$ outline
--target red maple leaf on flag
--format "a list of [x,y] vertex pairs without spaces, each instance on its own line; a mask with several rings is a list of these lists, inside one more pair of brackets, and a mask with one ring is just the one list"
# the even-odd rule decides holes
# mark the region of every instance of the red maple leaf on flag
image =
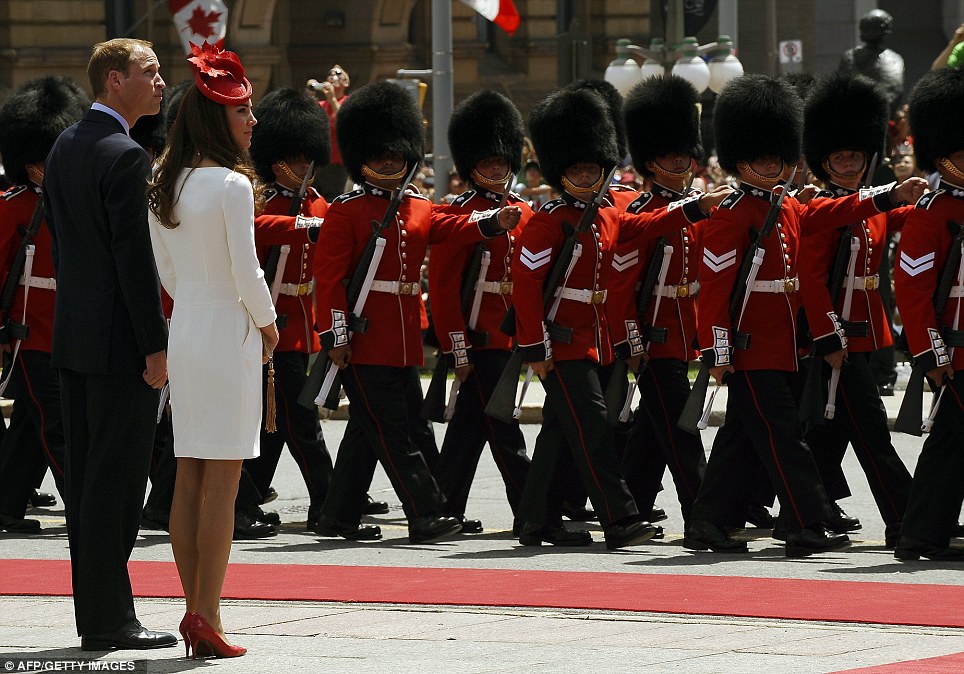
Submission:
[[217,23],[221,15],[219,12],[213,12],[207,13],[200,7],[196,7],[187,23],[193,33],[204,38],[208,38],[214,34],[213,24]]

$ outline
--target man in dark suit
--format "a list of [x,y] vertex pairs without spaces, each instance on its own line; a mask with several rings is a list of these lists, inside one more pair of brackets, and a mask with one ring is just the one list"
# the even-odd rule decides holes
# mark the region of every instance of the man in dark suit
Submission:
[[139,117],[159,112],[164,84],[151,43],[117,38],[94,46],[87,72],[96,100],[87,115],[58,138],[46,162],[46,203],[58,276],[51,364],[60,371],[66,444],[66,508],[76,620],[83,650],[138,649],[176,645],[174,635],[146,630],[136,619],[127,562],[136,539],[146,485],[160,390],[166,380],[166,327],[161,306],[160,289],[148,230],[146,184],[151,169],[146,153],[128,134]]

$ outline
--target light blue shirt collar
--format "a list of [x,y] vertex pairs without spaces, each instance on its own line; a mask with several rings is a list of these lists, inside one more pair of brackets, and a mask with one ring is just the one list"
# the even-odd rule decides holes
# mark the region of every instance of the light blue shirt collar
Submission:
[[111,108],[98,102],[94,102],[91,106],[91,110],[97,110],[105,113],[113,117],[119,121],[123,127],[127,135],[130,136],[130,127],[128,123],[118,112]]

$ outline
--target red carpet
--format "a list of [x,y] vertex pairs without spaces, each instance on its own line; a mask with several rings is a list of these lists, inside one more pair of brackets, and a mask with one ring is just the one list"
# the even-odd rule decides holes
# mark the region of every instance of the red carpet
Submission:
[[964,672],[964,653],[957,653],[945,656],[900,662],[864,668],[845,670],[835,674],[947,674],[953,672]]
[[[232,564],[228,570],[223,597],[238,599],[287,600],[444,605],[509,606],[614,610],[703,615],[714,615],[950,627],[964,627],[964,586],[628,573],[579,572],[265,564]],[[71,591],[68,560],[0,560],[0,595],[69,595]],[[136,596],[177,597],[182,595],[173,562],[131,562],[130,569]]]

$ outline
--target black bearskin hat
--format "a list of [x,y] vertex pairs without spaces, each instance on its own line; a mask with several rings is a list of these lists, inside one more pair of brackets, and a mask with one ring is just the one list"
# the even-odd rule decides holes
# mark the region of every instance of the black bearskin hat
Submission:
[[167,96],[158,114],[141,116],[130,129],[130,137],[147,151],[153,152],[154,157],[159,157],[163,151],[167,138],[166,112]]
[[794,73],[782,73],[776,77],[777,80],[789,84],[802,101],[806,101],[810,93],[818,79],[811,73],[807,72],[796,72]]
[[693,86],[681,77],[672,74],[648,78],[633,87],[627,97],[625,105],[625,116],[628,144],[635,168],[642,175],[652,174],[646,167],[646,162],[671,153],[681,153],[698,160],[702,153],[700,123],[698,107],[699,95]]
[[83,90],[69,78],[58,76],[47,76],[27,82],[12,93],[0,107],[0,152],[8,178],[15,184],[25,184],[28,180],[25,164],[44,162],[58,136],[64,131],[82,118],[90,106],[90,102]]
[[559,90],[550,94],[533,109],[528,124],[543,174],[548,183],[558,190],[563,190],[562,179],[567,168],[578,163],[599,163],[607,174],[620,160],[615,131],[608,106],[600,95],[589,89]]
[[166,132],[169,134],[177,117],[182,100],[185,93],[189,87],[194,85],[194,78],[184,80],[175,85],[164,88],[164,107]]
[[330,157],[330,134],[328,118],[317,102],[304,91],[286,87],[273,90],[264,96],[254,108],[253,112],[258,122],[253,129],[250,153],[255,170],[261,180],[267,183],[274,182],[275,176],[271,167],[274,163],[302,155],[309,161],[314,161],[316,168],[328,164]]
[[424,154],[424,132],[421,112],[413,97],[396,84],[383,81],[366,85],[348,97],[339,109],[336,119],[336,133],[344,164],[355,182],[360,184],[365,180],[361,170],[365,162],[386,152],[396,153],[403,157],[409,168],[422,161]]
[[909,118],[915,153],[919,167],[925,171],[937,171],[936,161],[964,148],[964,128],[961,124],[960,116],[964,106],[964,72],[958,69],[946,67],[939,70],[926,73],[918,82],[909,98]]
[[802,102],[790,85],[758,74],[749,74],[733,79],[723,87],[716,102],[714,114],[714,129],[720,166],[728,173],[736,176],[738,163],[742,161],[750,162],[765,156],[778,156],[788,165],[799,162],[803,121]]
[[567,90],[589,89],[594,91],[602,97],[608,108],[615,129],[618,154],[621,162],[627,156],[628,151],[626,125],[624,117],[624,103],[623,98],[616,88],[610,83],[604,80],[592,79],[586,79],[573,82],[566,86]]
[[472,180],[471,173],[480,160],[495,156],[507,159],[512,174],[517,174],[521,167],[521,155],[525,133],[524,122],[520,112],[507,97],[494,91],[483,90],[472,95],[464,101],[453,111],[448,129],[448,140],[454,163],[462,180],[468,182]]
[[827,182],[831,179],[822,164],[829,154],[843,150],[852,150],[864,152],[868,158],[883,151],[889,115],[888,103],[883,90],[868,77],[838,72],[821,79],[814,87],[805,104],[804,113],[804,150],[809,168],[819,180]]

